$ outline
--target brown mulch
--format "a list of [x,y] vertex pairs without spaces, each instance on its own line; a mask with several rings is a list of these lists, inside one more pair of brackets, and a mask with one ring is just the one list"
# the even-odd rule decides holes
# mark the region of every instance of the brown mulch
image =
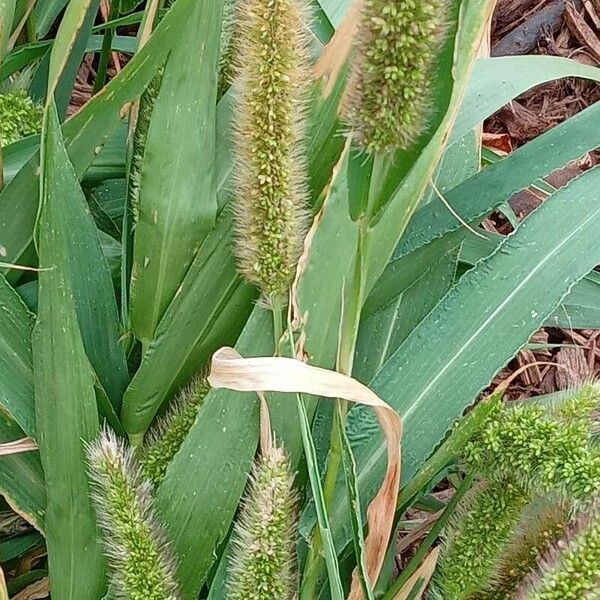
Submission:
[[[533,45],[526,53],[567,57],[588,65],[600,66],[600,0],[567,1],[561,0],[500,0],[494,16],[491,41],[492,55],[498,55],[498,48],[509,54],[520,54],[521,47]],[[508,390],[508,397],[515,399],[550,393],[576,385],[587,378],[600,376],[600,331],[545,328],[536,333],[531,340],[536,349],[524,349],[493,382],[492,389],[525,365],[533,365],[515,377]],[[600,85],[592,82],[569,78],[539,86],[519,97],[488,119],[484,126],[484,144],[499,153],[509,152],[536,137],[600,99]],[[600,153],[597,149],[549,176],[546,181],[559,188],[600,161]],[[512,197],[510,203],[517,217],[523,219],[545,199],[537,190],[525,190]],[[486,221],[485,228],[504,234],[510,233],[511,227],[504,215],[496,214]],[[542,365],[534,365],[538,362],[553,363]]]

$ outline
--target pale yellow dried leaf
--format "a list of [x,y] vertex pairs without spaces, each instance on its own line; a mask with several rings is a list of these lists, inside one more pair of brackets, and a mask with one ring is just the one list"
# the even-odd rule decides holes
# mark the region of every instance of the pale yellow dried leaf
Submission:
[[18,440],[10,442],[0,444],[0,456],[4,456],[14,454],[25,452],[34,451],[38,450],[36,443],[30,438],[23,438]]
[[[400,449],[402,425],[399,415],[370,389],[356,380],[340,373],[307,364],[299,360],[282,357],[243,358],[233,348],[223,347],[213,355],[208,383],[215,388],[223,388],[245,392],[267,392],[302,393],[334,399],[341,398],[351,402],[372,407],[378,418],[387,441],[388,459],[386,475],[378,493],[367,510],[368,534],[365,544],[367,569],[371,582],[376,582],[382,567],[391,534],[400,479]],[[362,594],[358,580],[354,576],[349,600],[360,599]]]
[[435,570],[440,550],[438,546],[430,552],[419,567],[394,598],[394,600],[406,600],[409,596],[418,580],[421,579],[423,582],[422,586],[418,594],[414,600],[418,600],[422,597]]

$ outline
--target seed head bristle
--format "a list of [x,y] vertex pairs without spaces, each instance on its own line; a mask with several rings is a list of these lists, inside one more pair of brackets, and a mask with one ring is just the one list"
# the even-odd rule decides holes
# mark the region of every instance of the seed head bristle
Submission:
[[307,185],[303,146],[304,142],[305,116],[309,79],[307,43],[305,35],[306,12],[300,0],[240,0],[236,15],[234,65],[235,117],[234,121],[235,223],[235,252],[240,273],[260,289],[265,302],[270,305],[275,298],[284,299],[295,270],[306,228]]
[[469,600],[474,593],[486,588],[495,571],[500,557],[510,540],[511,536],[523,510],[531,498],[530,492],[519,485],[505,479],[480,482],[462,502],[453,519],[447,528],[447,533],[440,561],[440,577],[437,584],[443,593],[444,598],[450,600]]
[[103,532],[104,544],[111,572],[111,581],[116,597],[120,600],[179,600],[175,577],[175,564],[162,529],[154,514],[151,484],[143,478],[131,450],[108,429],[104,429],[97,441],[88,447],[89,472],[93,488],[93,499],[100,527]]
[[287,456],[283,448],[274,445],[268,455],[258,458],[253,468],[234,534],[233,553],[230,564],[228,600],[292,600],[296,595],[295,552],[297,523],[296,518],[296,496],[293,486],[293,477]]
[[364,0],[359,29],[356,35],[357,42],[348,89],[343,105],[344,118],[352,128],[357,144],[367,152],[386,153],[402,148],[410,148],[426,129],[432,101],[432,84],[435,63],[446,33],[448,0]]

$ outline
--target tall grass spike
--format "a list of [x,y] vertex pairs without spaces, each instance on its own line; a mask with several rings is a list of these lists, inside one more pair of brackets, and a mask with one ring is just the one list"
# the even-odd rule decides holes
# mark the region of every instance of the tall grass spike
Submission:
[[296,497],[293,487],[293,476],[286,453],[281,447],[274,446],[268,454],[259,458],[254,467],[234,535],[234,547],[230,571],[228,600],[292,600],[296,593],[295,569],[296,519]]
[[234,138],[236,255],[239,269],[245,278],[259,288],[267,306],[285,296],[294,274],[306,228],[306,205],[307,191],[304,146],[305,111],[309,78],[307,47],[304,30],[307,19],[301,0],[241,0],[238,5],[235,27],[234,80],[235,100]]
[[94,488],[93,499],[104,539],[104,543],[111,571],[111,583],[117,598],[121,600],[179,600],[175,576],[175,565],[162,530],[154,514],[151,484],[144,479],[130,449],[109,430],[105,429],[97,441],[90,446],[88,452],[90,477]]

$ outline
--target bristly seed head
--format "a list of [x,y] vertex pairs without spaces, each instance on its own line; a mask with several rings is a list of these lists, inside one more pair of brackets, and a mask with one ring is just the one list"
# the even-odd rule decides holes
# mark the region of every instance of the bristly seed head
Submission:
[[169,464],[177,452],[195,421],[198,410],[210,388],[205,378],[196,376],[178,395],[166,412],[147,433],[139,458],[144,476],[156,487],[162,482]]
[[524,509],[531,497],[530,491],[506,479],[498,479],[480,483],[462,502],[449,526],[440,562],[440,579],[438,584],[445,600],[470,600],[472,594],[486,587],[493,576],[500,556],[507,545]]
[[240,0],[237,11],[235,30],[236,34],[234,58],[234,87],[236,98],[234,126],[235,178],[235,224],[236,236],[235,251],[240,272],[261,290],[265,303],[272,304],[274,299],[284,299],[294,274],[306,228],[307,183],[303,148],[305,115],[309,78],[307,45],[304,30],[307,20],[300,0]]
[[355,38],[357,42],[348,89],[343,108],[345,118],[353,130],[355,139],[359,146],[367,152],[386,153],[402,148],[409,148],[425,130],[432,103],[432,80],[434,76],[434,68],[447,28],[448,0],[364,0],[360,26]]
[[130,449],[109,430],[105,429],[97,441],[89,446],[88,452],[90,477],[94,490],[93,498],[100,526],[103,532],[105,548],[111,570],[112,589],[119,600],[179,600],[175,578],[175,565],[162,530],[154,514],[151,484],[144,479]]
[[43,107],[34,103],[24,90],[19,90],[14,92],[0,93],[0,140],[3,147],[27,136],[41,132],[43,113]]
[[573,521],[569,532],[565,538],[555,544],[542,560],[536,572],[527,578],[514,597],[515,600],[597,600],[600,596],[600,495],[592,505],[584,509]]
[[274,446],[268,455],[260,457],[254,466],[234,535],[234,547],[230,571],[228,600],[292,600],[296,594],[295,557],[296,531],[296,497],[293,487],[293,477],[285,451],[280,447]]

